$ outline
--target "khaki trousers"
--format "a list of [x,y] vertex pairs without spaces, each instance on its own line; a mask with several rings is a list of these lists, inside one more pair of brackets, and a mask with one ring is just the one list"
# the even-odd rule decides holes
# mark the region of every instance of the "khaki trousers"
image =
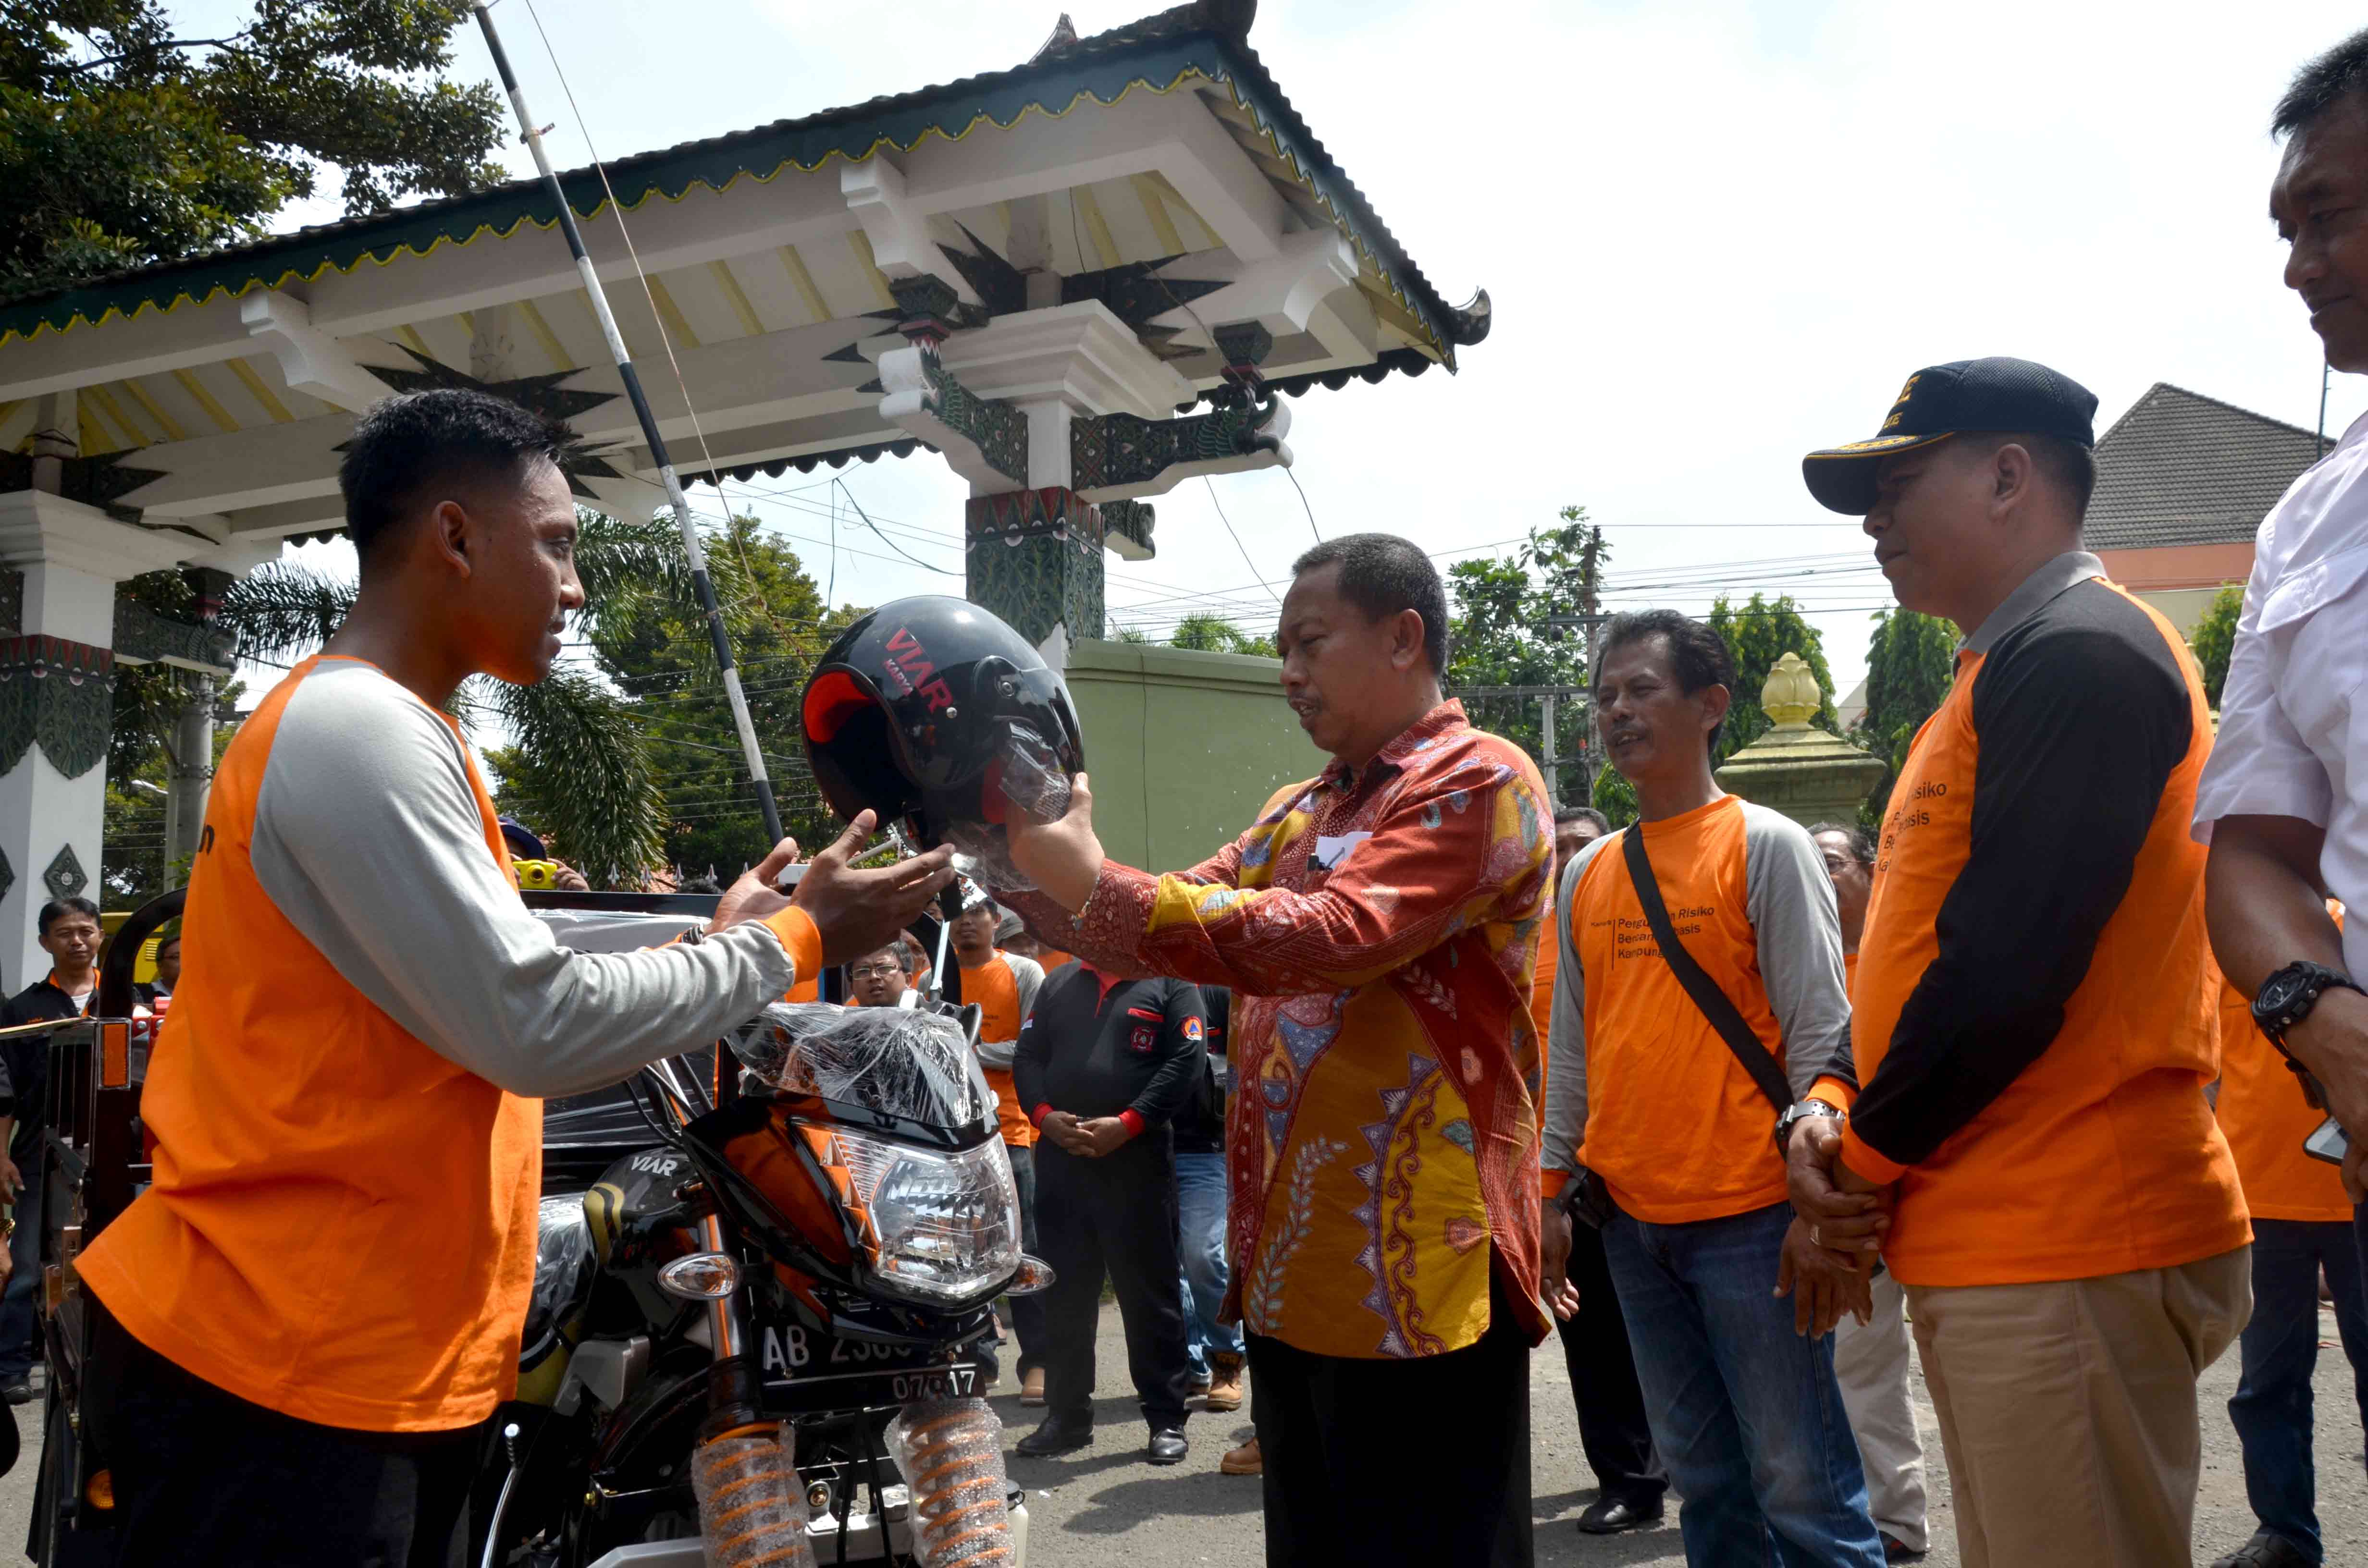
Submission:
[[2022,1285],[1907,1288],[1909,1310],[1952,1476],[1962,1568],[2156,1568],[2189,1563],[2201,1445],[2196,1378],[2233,1343],[2251,1312],[2249,1247],[2185,1265],[2083,1279]]
[[1928,1551],[1927,1500],[1923,1451],[1911,1399],[1909,1335],[1902,1287],[1886,1270],[1872,1281],[1873,1312],[1865,1325],[1845,1313],[1835,1329],[1834,1365],[1842,1402],[1861,1455],[1870,1510],[1879,1529],[1917,1553]]

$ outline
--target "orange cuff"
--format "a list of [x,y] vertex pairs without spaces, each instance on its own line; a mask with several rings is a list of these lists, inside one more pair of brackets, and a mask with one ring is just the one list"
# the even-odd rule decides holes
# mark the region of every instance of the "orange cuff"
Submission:
[[821,939],[814,920],[803,910],[792,904],[768,917],[763,921],[775,934],[795,964],[795,981],[800,984],[818,980],[823,965]]
[[1845,1126],[1840,1153],[1841,1162],[1861,1178],[1880,1186],[1887,1186],[1898,1180],[1908,1167],[1888,1159],[1864,1142],[1854,1124]]
[[1559,1170],[1543,1170],[1541,1174],[1541,1197],[1551,1199],[1559,1195],[1571,1178],[1572,1172]]
[[1821,1100],[1839,1109],[1847,1111],[1853,1106],[1858,1091],[1841,1080],[1829,1076],[1820,1076],[1805,1097]]

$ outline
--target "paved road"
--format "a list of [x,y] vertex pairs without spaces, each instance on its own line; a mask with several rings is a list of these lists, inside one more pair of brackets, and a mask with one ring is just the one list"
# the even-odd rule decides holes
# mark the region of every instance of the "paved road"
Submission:
[[[1178,1468],[1154,1468],[1141,1461],[1145,1431],[1131,1400],[1109,1395],[1098,1401],[1099,1435],[1092,1448],[1053,1461],[1010,1458],[1011,1474],[1028,1487],[1032,1523],[1029,1568],[1171,1568],[1212,1564],[1254,1568],[1263,1561],[1258,1481],[1218,1474],[1217,1456],[1249,1432],[1247,1415],[1196,1415],[1190,1423],[1191,1457]],[[1533,1488],[1539,1563],[1674,1568],[1685,1561],[1674,1522],[1657,1530],[1606,1540],[1580,1537],[1570,1523],[1593,1497],[1594,1480],[1584,1465],[1559,1348],[1550,1344],[1532,1358]],[[2316,1381],[2320,1514],[2331,1563],[2368,1562],[2368,1473],[2362,1473],[2362,1434],[2330,1314],[2322,1314],[2323,1350]],[[2237,1379],[2234,1350],[2203,1379],[2205,1457],[2195,1541],[2201,1562],[2242,1542],[2255,1527],[2245,1503],[2237,1444],[2224,1408]],[[25,1455],[0,1485],[0,1565],[11,1562],[26,1533],[40,1404],[16,1408]],[[1919,1383],[1916,1392],[1926,1435],[1933,1501],[1931,1568],[1957,1568],[1947,1482],[1930,1408]],[[1125,1362],[1115,1307],[1104,1305],[1098,1372],[1104,1392],[1126,1389]],[[1039,1412],[1021,1410],[1008,1392],[994,1400],[1014,1439],[1033,1426]],[[1452,1433],[1423,1430],[1420,1410],[1406,1412],[1411,1441],[1452,1442]]]

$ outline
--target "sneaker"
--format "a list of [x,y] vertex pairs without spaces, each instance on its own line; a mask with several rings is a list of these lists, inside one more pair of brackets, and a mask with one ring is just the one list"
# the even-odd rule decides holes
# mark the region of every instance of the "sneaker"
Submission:
[[1886,1532],[1878,1532],[1886,1562],[1915,1562],[1923,1561],[1927,1553],[1908,1547],[1904,1540]]
[[1019,1403],[1026,1407],[1040,1407],[1045,1405],[1045,1372],[1042,1367],[1028,1369],[1023,1375]]
[[21,1376],[0,1387],[0,1395],[4,1395],[9,1405],[23,1405],[31,1402],[35,1396],[28,1379]]
[[1220,1460],[1220,1472],[1229,1475],[1250,1476],[1263,1475],[1263,1462],[1258,1439],[1254,1436],[1242,1445],[1226,1452]]
[[1218,1353],[1212,1356],[1212,1376],[1205,1390],[1207,1409],[1212,1412],[1231,1412],[1239,1410],[1244,1403],[1244,1358],[1238,1354]]
[[2264,1529],[2258,1532],[2242,1547],[2214,1561],[2210,1568],[2317,1568],[2313,1560],[2283,1538]]
[[1089,1423],[1072,1424],[1056,1415],[1047,1419],[1033,1432],[1019,1440],[1014,1449],[1019,1455],[1031,1458],[1057,1456],[1087,1447],[1092,1443],[1092,1428]]
[[1155,1465],[1171,1465],[1182,1461],[1189,1453],[1189,1443],[1181,1427],[1154,1429],[1150,1437],[1147,1452],[1148,1462]]

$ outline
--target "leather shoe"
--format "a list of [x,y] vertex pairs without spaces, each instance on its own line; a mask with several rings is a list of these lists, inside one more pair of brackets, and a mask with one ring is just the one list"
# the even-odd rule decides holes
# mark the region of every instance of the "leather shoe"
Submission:
[[1179,1428],[1155,1429],[1150,1437],[1147,1455],[1148,1462],[1156,1465],[1168,1465],[1180,1462],[1187,1457],[1189,1447],[1184,1432]]
[[4,1389],[0,1389],[0,1393],[9,1405],[21,1405],[30,1403],[35,1396],[28,1378],[21,1377],[6,1383]]
[[2242,1547],[2214,1561],[2210,1568],[2315,1568],[2312,1559],[2283,1538],[2261,1529]]
[[1615,1496],[1604,1496],[1584,1510],[1576,1524],[1581,1533],[1609,1535],[1653,1528],[1662,1523],[1665,1516],[1664,1506],[1657,1500],[1646,1506],[1640,1506],[1627,1499]]
[[1087,1447],[1092,1441],[1092,1428],[1089,1424],[1073,1425],[1056,1416],[1046,1420],[1014,1447],[1018,1454],[1030,1458],[1056,1456]]

